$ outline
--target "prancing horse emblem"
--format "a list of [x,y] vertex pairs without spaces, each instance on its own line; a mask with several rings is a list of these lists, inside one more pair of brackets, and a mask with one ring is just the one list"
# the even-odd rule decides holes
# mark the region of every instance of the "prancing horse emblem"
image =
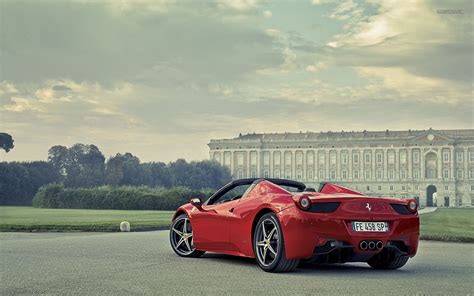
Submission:
[[372,208],[369,203],[366,203],[366,207],[368,210],[370,212]]

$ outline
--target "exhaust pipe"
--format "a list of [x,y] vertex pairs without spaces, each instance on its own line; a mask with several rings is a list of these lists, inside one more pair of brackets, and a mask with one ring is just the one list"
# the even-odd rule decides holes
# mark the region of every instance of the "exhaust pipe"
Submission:
[[367,250],[368,245],[366,241],[361,241],[359,245],[359,247],[360,249],[365,251],[366,250]]
[[369,249],[371,250],[375,249],[375,245],[376,245],[374,241],[370,241],[368,245]]
[[383,244],[382,241],[377,241],[376,246],[377,250],[379,250],[383,248]]

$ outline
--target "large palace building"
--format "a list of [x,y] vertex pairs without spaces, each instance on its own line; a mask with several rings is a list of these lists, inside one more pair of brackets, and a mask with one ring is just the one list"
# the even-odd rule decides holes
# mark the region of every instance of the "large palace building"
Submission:
[[233,178],[262,177],[287,178],[301,181],[312,187],[317,187],[320,182],[333,182],[373,196],[386,196],[417,199],[421,206],[465,207],[474,205],[474,130],[436,130],[431,129],[420,131],[409,130],[405,131],[319,132],[254,134],[240,135],[236,138],[211,140],[209,144],[210,150],[210,157],[230,169]]

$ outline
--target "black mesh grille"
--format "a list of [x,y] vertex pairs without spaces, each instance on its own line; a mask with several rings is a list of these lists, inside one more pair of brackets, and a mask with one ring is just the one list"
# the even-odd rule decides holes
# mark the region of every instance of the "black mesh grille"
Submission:
[[312,204],[310,210],[309,208],[308,212],[319,213],[329,213],[333,212],[339,207],[340,203],[341,202],[317,202]]
[[399,214],[404,215],[411,215],[415,213],[409,211],[406,205],[400,204],[391,204],[392,208]]

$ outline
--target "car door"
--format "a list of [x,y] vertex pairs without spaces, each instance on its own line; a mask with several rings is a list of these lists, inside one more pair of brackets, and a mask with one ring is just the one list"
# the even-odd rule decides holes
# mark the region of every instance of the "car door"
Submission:
[[230,244],[230,218],[233,214],[234,209],[238,203],[240,198],[251,184],[245,184],[243,185],[238,185],[225,191],[221,195],[216,197],[210,204],[206,204],[202,206],[202,210],[194,209],[192,213],[193,236],[193,242],[196,248],[206,250],[220,252],[230,251],[232,247]]

